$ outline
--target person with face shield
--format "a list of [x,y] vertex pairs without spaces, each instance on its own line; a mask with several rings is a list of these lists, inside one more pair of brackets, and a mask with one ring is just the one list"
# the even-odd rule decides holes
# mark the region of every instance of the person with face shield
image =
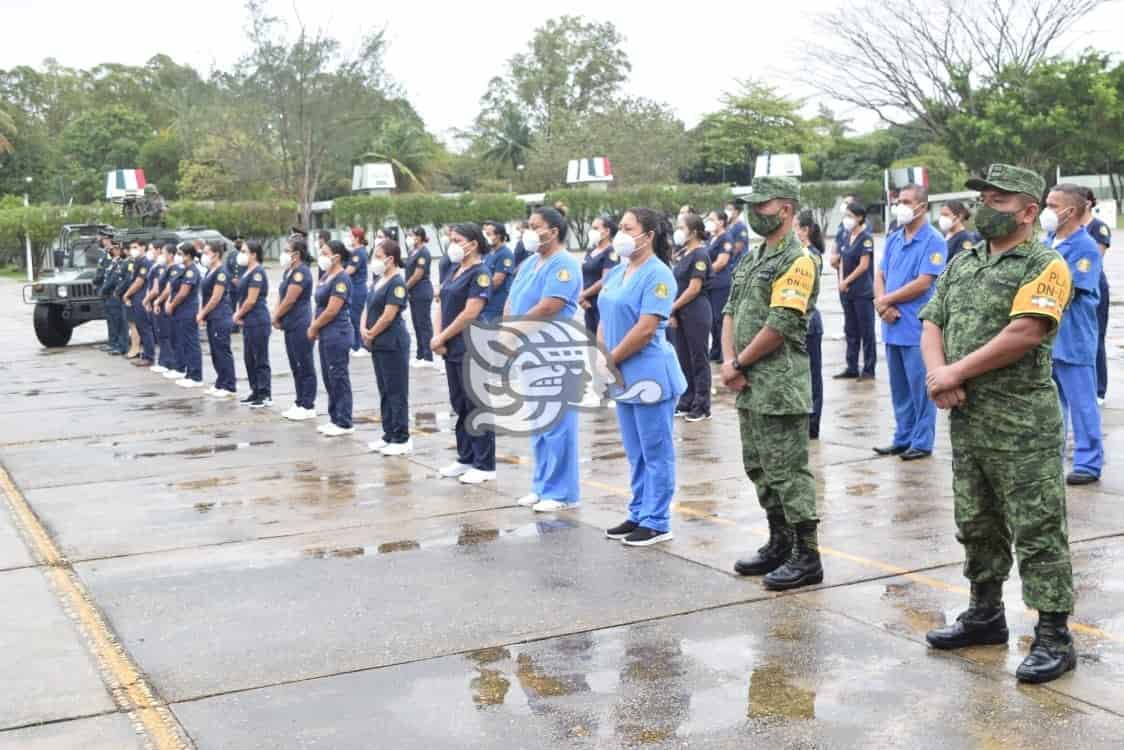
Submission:
[[[872,232],[868,225],[866,207],[856,202],[846,206],[843,219],[844,234],[838,249],[840,260],[840,277],[838,287],[844,315],[844,329],[846,341],[846,367],[832,378],[874,381],[877,357],[875,328],[874,285],[874,241]],[[863,356],[862,369],[859,369],[860,350]]]
[[935,430],[936,410],[928,396],[925,381],[926,373],[920,350],[922,326],[917,314],[932,295],[935,280],[945,268],[947,250],[945,241],[928,221],[928,192],[923,186],[909,185],[901,189],[897,209],[899,228],[888,236],[875,282],[875,310],[881,319],[896,427],[891,443],[887,446],[873,448],[880,455],[896,455],[904,461],[926,458],[932,454]]
[[[369,254],[366,244],[365,230],[360,227],[352,227],[346,236],[350,253],[350,258],[345,270],[351,280],[351,298],[349,302],[349,314],[353,329],[353,339],[351,349],[352,356],[359,357],[365,355],[359,324],[367,299],[367,280],[369,261]],[[385,235],[381,229],[376,233],[375,246],[385,242]]]
[[379,452],[384,456],[401,456],[411,452],[413,447],[409,432],[408,395],[409,384],[408,380],[410,340],[404,321],[404,311],[408,303],[405,282],[399,272],[402,267],[401,249],[395,240],[387,240],[375,246],[370,264],[375,280],[368,294],[367,303],[360,320],[360,332],[365,347],[370,351],[379,395],[381,424],[383,431],[382,439],[369,445],[370,450]]
[[507,245],[508,236],[506,228],[502,222],[486,221],[481,225],[489,248],[484,260],[485,270],[492,276],[492,287],[490,295],[480,318],[482,322],[496,322],[502,317],[515,273],[514,255]]
[[[575,315],[582,282],[580,263],[565,249],[568,227],[565,219],[556,209],[538,208],[532,214],[524,241],[526,247],[535,249],[536,255],[528,258],[515,278],[504,315],[546,321],[559,319],[570,320]],[[533,472],[531,492],[519,499],[517,503],[541,513],[574,509],[580,504],[579,449],[579,422],[577,409],[564,406],[561,418],[554,426],[537,432],[531,438]],[[558,395],[569,403],[581,402],[583,392]]]
[[816,485],[808,460],[809,429],[808,416],[812,409],[810,365],[806,342],[810,319],[814,312],[819,288],[818,266],[810,251],[801,245],[793,229],[800,198],[800,184],[791,177],[767,176],[753,178],[748,215],[750,228],[765,241],[747,260],[736,276],[724,314],[722,380],[735,393],[741,437],[743,465],[767,517],[770,535],[767,543],[753,555],[737,561],[734,568],[739,575],[764,576],[765,589],[786,590],[822,582],[823,574],[817,535]]
[[678,403],[675,415],[686,417],[687,422],[696,422],[711,418],[711,374],[708,337],[713,321],[709,298],[704,291],[711,278],[711,266],[708,251],[703,242],[705,231],[703,221],[696,213],[680,214],[672,240],[676,249],[672,266],[677,285],[676,297],[668,323],[669,331],[687,386]]
[[1076,666],[1076,652],[1066,621],[1074,603],[1073,580],[1068,543],[1063,462],[1063,422],[1057,389],[1051,377],[1051,346],[1073,292],[1069,267],[1057,251],[1038,242],[1034,233],[1045,182],[1039,174],[1012,165],[992,164],[984,179],[972,178],[965,185],[981,193],[975,224],[985,242],[959,253],[938,279],[935,294],[920,314],[924,327],[922,341],[929,394],[939,408],[949,410],[956,534],[965,551],[964,575],[971,583],[970,605],[952,624],[930,631],[925,638],[937,650],[1007,643],[1009,636],[1001,594],[1012,564],[1012,541],[1017,555],[1025,606],[1038,611],[1039,619],[1029,653],[1015,672],[1018,681],[1038,683],[1055,679]]
[[306,242],[298,237],[290,237],[282,252],[282,279],[279,286],[279,302],[273,316],[272,326],[283,333],[286,351],[295,387],[295,404],[281,416],[294,422],[316,419],[315,406],[317,383],[312,342],[307,337],[307,330],[311,322],[311,302],[313,287],[313,278],[308,264],[311,259]]
[[1066,479],[1068,485],[1082,485],[1096,482],[1100,477],[1104,462],[1104,449],[1097,398],[1096,362],[1098,339],[1097,309],[1099,301],[1102,260],[1097,243],[1082,225],[1086,203],[1084,191],[1080,186],[1064,183],[1055,186],[1047,195],[1045,208],[1039,221],[1046,234],[1045,243],[1059,252],[1068,264],[1074,290],[1074,297],[1061,320],[1053,348],[1053,377],[1059,391],[1063,424],[1072,426],[1074,436],[1073,471]]
[[[626,520],[604,533],[628,546],[647,546],[672,540],[670,508],[676,487],[676,458],[674,444],[674,411],[679,398],[686,391],[686,381],[666,332],[675,297],[676,281],[671,269],[672,231],[667,219],[648,208],[633,208],[623,214],[612,246],[623,261],[607,274],[599,299],[600,325],[597,337],[623,380],[619,391],[612,392],[630,472],[631,499]],[[655,384],[656,393],[639,393],[634,386],[647,381]]]
[[616,221],[608,217],[598,217],[593,220],[589,238],[589,246],[582,265],[582,275],[583,291],[579,298],[579,305],[584,309],[585,325],[591,335],[596,335],[600,319],[597,304],[598,297],[608,272],[620,261],[611,243],[617,231]]
[[938,225],[944,237],[948,253],[946,260],[946,265],[960,251],[969,249],[981,240],[979,234],[966,228],[966,224],[971,217],[971,213],[965,205],[959,200],[949,200],[942,205],[938,219]]
[[443,357],[451,405],[457,417],[455,428],[457,460],[439,470],[442,477],[457,478],[464,484],[478,484],[496,479],[495,460],[495,433],[488,430],[478,435],[469,433],[467,424],[473,405],[464,386],[462,370],[466,351],[464,331],[481,314],[491,290],[492,279],[484,268],[483,260],[486,244],[481,228],[472,222],[450,226],[447,255],[452,268],[440,286],[440,323],[431,343],[432,352]]

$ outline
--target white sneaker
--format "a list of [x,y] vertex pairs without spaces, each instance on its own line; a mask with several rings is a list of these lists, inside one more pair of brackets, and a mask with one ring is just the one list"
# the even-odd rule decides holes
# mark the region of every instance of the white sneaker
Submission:
[[532,492],[518,499],[517,504],[523,507],[532,507],[539,503],[541,499],[538,495]]
[[334,425],[330,422],[317,426],[317,431],[323,433],[330,427],[334,427]]
[[167,372],[167,368],[165,368],[159,365],[154,365],[149,368],[149,370],[154,373],[161,374]]
[[180,371],[168,370],[162,374],[166,379],[177,380],[184,379],[187,373]]
[[222,400],[235,398],[236,394],[235,392],[221,389],[215,389],[215,392],[208,394],[214,397],[214,398]]
[[483,471],[472,468],[459,477],[461,483],[473,485],[480,484],[486,481],[494,481],[496,478],[496,471]]
[[570,503],[565,503],[557,500],[549,499],[545,499],[534,505],[532,509],[536,512],[554,512],[570,510],[579,507],[580,502]]
[[294,405],[294,406],[282,413],[281,417],[294,421],[298,420],[303,413],[303,409]]
[[327,437],[336,437],[351,434],[355,431],[353,427],[349,428],[343,428],[338,426],[333,423],[330,423],[320,432]]
[[381,439],[379,440],[368,444],[368,449],[372,452],[379,452],[389,445],[386,441]]
[[1102,406],[1106,403],[1107,399],[1107,395],[1106,397],[1097,397],[1097,402],[1098,406]]
[[429,364],[426,360],[418,359],[413,359],[409,365],[411,369],[416,369],[424,367]]
[[442,468],[439,473],[442,477],[451,478],[459,477],[474,469],[471,465],[455,462]]
[[202,381],[198,381],[184,378],[185,382],[180,386],[191,389],[197,388],[201,388],[205,385]]
[[351,351],[351,357],[356,358],[364,356],[367,352],[363,349],[360,349]]
[[381,450],[381,455],[390,457],[397,456],[402,456],[412,452],[413,448],[412,438],[403,443],[395,443],[387,445]]
[[219,395],[219,390],[213,385],[204,391],[204,395],[211,396],[215,396]]
[[445,371],[445,367],[443,362],[436,360],[432,361],[432,366],[434,370],[444,373]]
[[308,409],[298,408],[299,414],[293,418],[296,421],[307,421],[316,419],[317,414],[315,409]]

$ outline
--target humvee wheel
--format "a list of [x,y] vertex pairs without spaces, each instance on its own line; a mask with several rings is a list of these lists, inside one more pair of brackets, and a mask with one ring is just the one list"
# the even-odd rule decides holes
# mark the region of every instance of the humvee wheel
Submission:
[[73,332],[73,326],[62,317],[62,311],[59,306],[39,303],[35,306],[34,315],[34,327],[36,335],[41,344],[46,347],[62,347],[67,345]]

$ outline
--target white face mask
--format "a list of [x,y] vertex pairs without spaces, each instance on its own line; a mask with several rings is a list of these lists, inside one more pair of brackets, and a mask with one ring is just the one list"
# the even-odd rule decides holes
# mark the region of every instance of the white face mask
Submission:
[[317,260],[319,268],[322,272],[326,272],[331,268],[332,264],[332,260],[331,256],[319,255]]
[[538,251],[540,245],[539,236],[532,230],[528,229],[523,232],[522,241],[524,246],[527,251],[533,253]]
[[1039,217],[1042,228],[1048,233],[1056,233],[1061,223],[1060,215],[1054,209],[1046,208]]
[[140,250],[136,248],[132,248],[129,252],[130,257],[134,259],[139,258],[141,254]]
[[182,265],[184,261],[184,256],[177,253],[174,257],[175,264]]
[[159,266],[163,267],[166,263],[165,256],[161,255],[156,257],[154,262]]
[[613,244],[614,249],[621,258],[630,258],[637,250],[635,239],[630,235],[623,231],[619,231],[614,238]]
[[375,241],[374,242],[373,247],[377,247],[381,246],[384,242],[386,238],[380,237],[376,237]]
[[705,231],[709,234],[713,235],[716,231],[717,226],[716,222],[708,220],[704,224]]
[[383,259],[376,258],[370,261],[370,268],[373,275],[378,276],[383,276],[386,269],[386,265]]
[[151,262],[155,261],[156,256],[155,251],[150,250],[145,253],[146,259]]
[[728,220],[732,220],[734,216],[734,212],[728,209],[727,208],[724,212],[724,213]]
[[601,242],[603,237],[601,232],[593,228],[589,233],[589,243],[591,247],[597,247]]
[[853,230],[857,224],[857,220],[853,217],[849,216],[845,216],[842,221],[843,227],[848,231],[853,231]]
[[676,246],[683,246],[686,240],[686,233],[681,229],[676,229],[673,235],[673,241]]
[[941,215],[938,219],[938,224],[942,232],[946,232],[950,231],[956,221],[952,217]]
[[447,254],[450,261],[454,264],[458,264],[462,262],[465,256],[465,250],[463,246],[458,243],[453,243],[449,245]]
[[236,262],[239,267],[244,267],[248,265],[249,255],[244,251],[237,253]]
[[205,268],[211,268],[214,261],[215,256],[210,253],[205,253],[202,257],[202,261]]
[[893,208],[895,217],[898,221],[899,225],[905,226],[911,223],[915,217],[915,213],[913,208],[904,204],[899,204]]

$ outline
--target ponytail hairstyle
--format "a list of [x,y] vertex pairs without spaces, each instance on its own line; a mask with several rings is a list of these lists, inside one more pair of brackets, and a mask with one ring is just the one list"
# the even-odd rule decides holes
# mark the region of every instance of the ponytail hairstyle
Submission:
[[559,200],[556,204],[562,208],[553,208],[541,207],[534,210],[531,215],[537,215],[550,227],[558,231],[558,239],[564,248],[566,247],[566,241],[568,233],[568,225],[564,211],[564,206]]
[[466,241],[475,242],[477,247],[476,249],[477,257],[483,259],[491,250],[485,239],[481,227],[475,223],[468,222],[451,225],[451,232],[455,233],[460,236]]
[[822,255],[825,251],[825,245],[821,228],[815,221],[811,210],[804,210],[799,213],[797,217],[797,222],[800,227],[809,231],[809,244],[816,249],[818,253]]
[[306,264],[310,264],[312,259],[308,249],[307,243],[304,239],[294,238],[289,241],[289,252],[297,252],[301,263]]
[[244,245],[246,251],[254,256],[259,264],[264,262],[264,250],[261,242],[256,240],[248,240]]
[[626,213],[632,213],[644,231],[653,233],[652,248],[655,255],[666,264],[670,266],[672,253],[672,236],[673,232],[670,221],[664,214],[648,208],[631,208]]
[[402,268],[402,255],[400,245],[394,240],[388,239],[378,248],[382,251],[384,258],[390,258],[393,262],[396,269]]

